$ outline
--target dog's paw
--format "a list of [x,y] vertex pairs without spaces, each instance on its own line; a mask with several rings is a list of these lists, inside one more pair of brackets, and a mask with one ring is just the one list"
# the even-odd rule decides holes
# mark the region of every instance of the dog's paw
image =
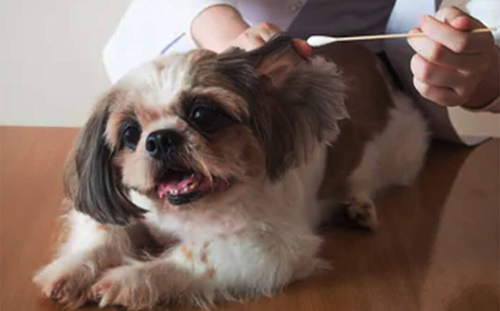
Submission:
[[369,200],[353,200],[347,207],[347,213],[350,220],[358,224],[363,227],[368,229],[373,230],[377,229],[379,224],[377,216],[376,209],[375,205]]
[[64,304],[71,308],[76,308],[82,305],[86,302],[90,288],[95,280],[95,276],[90,267],[84,264],[79,264],[72,260],[65,258],[60,258],[45,267],[39,272],[35,276],[33,280],[42,290],[43,294],[47,297]]
[[159,296],[155,287],[150,284],[151,279],[147,272],[139,265],[132,265],[130,266],[123,266],[112,269],[105,273],[92,287],[90,297],[94,301],[98,302],[100,307],[119,305],[134,310],[149,309],[158,304]]

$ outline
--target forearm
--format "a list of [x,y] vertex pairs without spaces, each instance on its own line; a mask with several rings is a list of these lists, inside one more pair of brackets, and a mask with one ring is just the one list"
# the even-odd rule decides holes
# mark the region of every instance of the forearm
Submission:
[[237,10],[228,5],[217,5],[208,8],[199,14],[191,23],[191,34],[199,47],[212,50],[218,53],[228,48],[231,42],[249,27]]
[[486,106],[494,100],[499,96],[500,80],[500,52],[498,47],[497,47],[483,79],[479,83],[464,105],[463,106],[467,108],[474,109],[479,109]]

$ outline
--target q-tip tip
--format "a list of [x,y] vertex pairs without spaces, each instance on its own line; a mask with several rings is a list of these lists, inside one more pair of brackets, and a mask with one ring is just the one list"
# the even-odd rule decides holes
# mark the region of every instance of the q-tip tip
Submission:
[[312,36],[307,39],[307,42],[310,46],[315,47],[321,46],[332,43],[337,41],[337,38],[328,36],[321,36],[317,35],[319,36]]

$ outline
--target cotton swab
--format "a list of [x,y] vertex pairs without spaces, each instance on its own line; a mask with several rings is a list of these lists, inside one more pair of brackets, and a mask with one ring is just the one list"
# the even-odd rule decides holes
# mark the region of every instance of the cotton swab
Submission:
[[[336,42],[358,41],[371,40],[396,39],[400,38],[417,37],[425,37],[425,33],[406,33],[404,34],[393,34],[373,35],[342,37],[318,36],[312,36],[307,39],[307,43],[313,47],[317,47]],[[476,33],[495,32],[497,28],[495,26],[491,28],[483,28],[472,30],[471,33]]]

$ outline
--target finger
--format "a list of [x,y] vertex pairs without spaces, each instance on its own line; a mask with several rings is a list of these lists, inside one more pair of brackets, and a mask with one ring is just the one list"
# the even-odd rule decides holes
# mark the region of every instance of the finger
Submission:
[[423,33],[429,38],[445,46],[450,50],[456,53],[463,54],[475,54],[482,53],[490,43],[488,37],[488,33],[476,34],[472,34],[468,31],[462,31],[454,28],[450,25],[442,22],[431,16],[426,16],[422,18],[420,26]]
[[281,32],[281,30],[278,26],[268,22],[263,23],[258,25],[256,30],[265,41],[267,41],[277,33]]
[[[453,7],[445,7],[439,10],[435,15],[436,19],[446,24],[450,25],[454,28],[465,32],[470,31],[477,29],[488,28],[485,25],[475,18],[460,9],[456,7],[452,6]],[[492,33],[488,32],[485,33],[469,34],[470,45],[479,49],[485,48],[486,49],[491,49],[494,45],[494,39]]]
[[241,40],[237,40],[239,41],[237,45],[239,47],[247,51],[249,51],[258,48],[264,44],[265,42],[262,38],[262,37],[255,34],[251,32],[245,32],[240,36],[242,36]]
[[441,9],[435,14],[435,18],[440,21],[444,23],[448,24],[452,26],[456,29],[465,31],[470,30],[486,27],[476,19],[472,17],[462,10],[454,6],[450,7],[445,7]]
[[282,32],[282,29],[278,26],[272,23],[266,23],[270,29],[276,33],[277,32]]
[[250,36],[249,45],[249,50],[257,49],[258,48],[265,44],[266,41],[260,36]]
[[410,64],[410,68],[414,76],[419,80],[425,83],[435,86],[442,87],[458,88],[467,83],[467,76],[453,69],[449,69],[439,66],[428,61],[417,53],[412,58]]
[[465,74],[452,69],[447,69],[436,65],[429,62],[416,53],[411,60],[410,65],[411,70],[415,78],[422,82],[432,86],[449,88],[459,95],[466,98],[470,96],[471,92],[477,83],[477,75],[473,74]]
[[[490,30],[489,32],[475,33],[467,32],[468,40],[468,45],[472,47],[471,51],[479,51],[483,52],[491,51],[495,45],[493,34]],[[488,27],[479,21],[471,17],[467,16],[460,16],[451,21],[451,26],[457,29],[464,30],[466,29],[471,31],[475,29],[484,29]]]
[[[465,71],[469,71],[477,69],[478,64],[482,64],[484,55],[478,54],[458,54],[452,51],[445,46],[431,39],[424,37],[411,37],[407,40],[409,44],[414,50],[428,61],[443,67],[457,69]],[[415,29],[409,32],[411,33],[421,33],[420,29]]]
[[477,27],[473,27],[472,18],[462,15],[464,16],[459,16],[455,18],[449,22],[444,22],[450,25],[455,29],[463,31],[470,31],[476,28]]
[[438,20],[444,23],[451,24],[451,21],[460,16],[463,16],[467,14],[464,11],[459,8],[455,6],[448,6],[440,9],[436,12],[435,17]]
[[443,87],[438,87],[430,85],[421,81],[414,77],[413,81],[414,85],[417,90],[423,97],[428,99],[438,104],[445,106],[458,106],[464,103],[466,100],[451,89]]
[[312,48],[306,41],[299,39],[293,39],[293,43],[294,47],[301,56],[306,57],[306,58],[310,56],[312,52]]

